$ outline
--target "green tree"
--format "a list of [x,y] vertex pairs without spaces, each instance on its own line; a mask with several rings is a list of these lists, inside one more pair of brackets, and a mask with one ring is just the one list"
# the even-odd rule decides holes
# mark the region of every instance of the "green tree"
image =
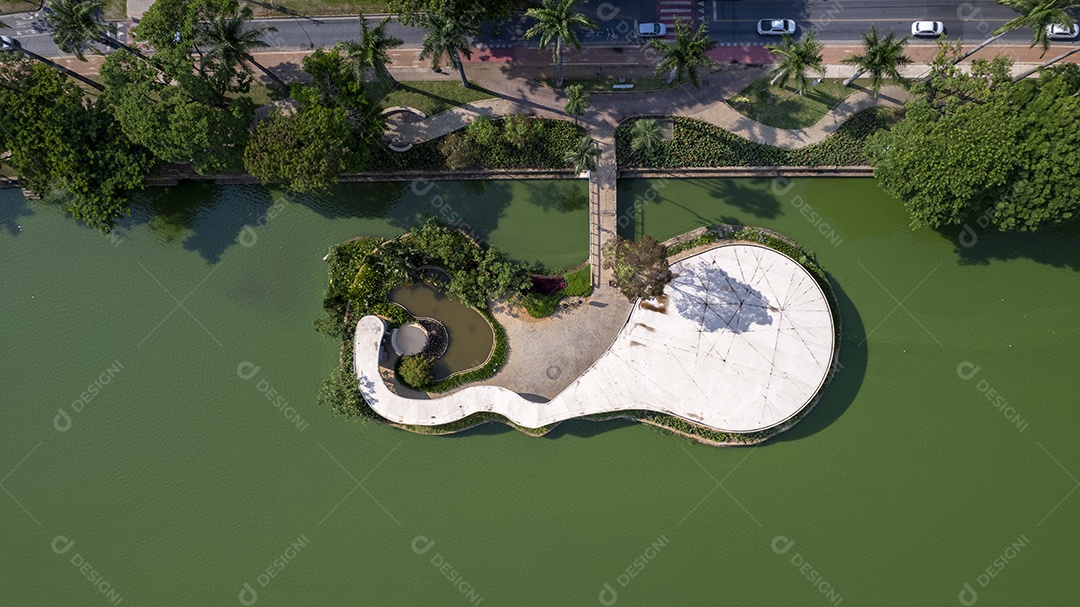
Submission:
[[577,143],[575,147],[566,152],[564,161],[574,167],[574,173],[579,174],[586,170],[593,171],[596,169],[596,162],[600,152],[593,138],[589,135],[584,135]]
[[358,160],[364,154],[371,143],[377,141],[385,129],[385,123],[381,115],[367,97],[363,83],[355,79],[347,60],[337,53],[319,49],[302,60],[304,70],[313,78],[310,86],[293,86],[293,95],[299,100],[302,111],[314,107],[340,108],[344,110],[351,134],[348,145],[354,152],[353,156]]
[[630,147],[633,152],[643,152],[649,155],[658,148],[662,140],[661,128],[656,119],[647,118],[637,120],[631,125],[630,132]]
[[913,62],[903,51],[908,37],[897,39],[891,30],[883,39],[879,37],[875,26],[871,25],[869,33],[862,33],[864,53],[845,57],[841,62],[856,66],[856,72],[844,82],[844,86],[849,86],[867,71],[871,74],[871,88],[876,98],[887,77],[899,81],[904,81],[898,69]]
[[991,112],[976,104],[950,103],[943,113],[923,100],[908,105],[906,117],[891,130],[875,134],[868,145],[868,154],[880,186],[903,201],[911,215],[913,227],[935,227],[958,224],[1002,195],[1008,186],[1014,152],[1011,143],[1016,141],[1016,125],[1000,105],[990,105]]
[[91,44],[101,41],[111,46],[114,44],[108,34],[115,34],[117,28],[101,19],[105,0],[54,0],[48,4],[45,20],[52,29],[52,38],[60,50],[75,55],[80,61],[85,61],[85,50],[95,50]]
[[432,380],[433,364],[433,359],[429,356],[419,355],[406,356],[401,358],[398,364],[397,370],[399,378],[408,386],[417,389],[421,389],[428,385]]
[[649,235],[645,235],[640,241],[629,241],[617,236],[606,243],[602,252],[603,268],[613,270],[614,277],[611,282],[631,303],[641,298],[656,298],[662,296],[665,287],[674,277],[667,262],[667,248]]
[[467,59],[471,58],[471,49],[468,38],[479,31],[476,24],[467,20],[457,20],[450,14],[432,12],[423,14],[419,19],[419,25],[427,31],[422,43],[422,47],[418,59],[423,60],[431,58],[433,68],[437,70],[443,57],[448,57],[452,65],[457,68],[463,86],[469,89],[470,85],[465,73],[461,56]]
[[387,64],[391,63],[388,51],[404,44],[401,39],[391,36],[387,32],[387,27],[390,22],[390,17],[385,18],[378,26],[371,28],[363,14],[359,14],[359,21],[360,34],[357,40],[340,42],[334,47],[343,52],[355,79],[359,82],[363,80],[364,72],[369,68],[374,68],[377,77],[385,80],[392,85],[396,86],[397,82],[387,68]]
[[276,110],[258,124],[248,143],[244,156],[246,170],[265,184],[279,183],[296,192],[326,191],[337,182],[339,176],[348,165],[346,144],[351,134],[344,109],[338,108],[313,107],[303,111],[287,115]]
[[661,53],[662,57],[656,69],[657,76],[668,72],[667,83],[688,81],[696,87],[700,89],[700,81],[697,70],[702,67],[711,67],[717,64],[706,55],[719,43],[709,37],[706,25],[703,21],[695,31],[680,19],[676,19],[674,25],[676,39],[670,42],[656,38],[649,40],[649,47]]
[[[1080,135],[1075,128],[1075,117],[1080,111],[1080,98],[1073,95],[1080,89],[1080,68],[1072,64],[1044,70],[1039,81],[1010,82],[1007,62],[974,62],[972,76],[957,75],[958,82],[948,88],[969,91],[968,100],[952,95],[939,104],[921,97],[909,103],[905,118],[890,131],[877,132],[867,143],[867,153],[882,187],[904,202],[912,217],[913,227],[938,227],[958,224],[974,216],[988,215],[1000,230],[1034,230],[1041,226],[1073,219],[1080,207]],[[980,88],[973,81],[979,79],[986,81]]]
[[591,106],[591,101],[588,93],[584,91],[583,85],[579,84],[566,86],[567,101],[564,107],[564,112],[568,115],[574,118],[575,126],[579,117],[583,115]]
[[1047,27],[1053,24],[1071,25],[1075,23],[1068,11],[1080,7],[1080,0],[998,0],[999,4],[1009,7],[1020,14],[997,29],[994,34],[1002,34],[1023,27],[1030,27],[1033,31],[1031,47],[1038,45],[1042,48],[1044,56],[1050,45],[1050,41],[1047,35]]
[[544,50],[553,45],[553,60],[557,66],[556,87],[563,87],[563,49],[568,46],[579,53],[582,48],[577,33],[577,28],[596,29],[596,24],[582,13],[574,11],[576,0],[544,0],[541,8],[531,8],[526,11],[526,17],[537,20],[536,24],[529,28],[524,35],[524,39],[539,38],[539,48]]
[[129,198],[130,192],[143,188],[145,176],[153,166],[152,158],[145,150],[129,141],[103,103],[86,99],[82,89],[44,65],[21,60],[8,63],[0,73],[0,149],[10,150],[10,157],[5,160],[18,174],[21,185],[63,206],[66,212],[90,226],[108,233],[119,219],[130,212]]
[[823,75],[825,71],[822,65],[823,57],[822,53],[823,45],[815,37],[811,30],[800,42],[795,42],[790,35],[784,34],[781,45],[768,45],[764,48],[777,57],[777,61],[771,69],[773,76],[770,85],[783,87],[793,79],[801,96],[805,89],[813,84],[808,76],[808,72],[813,71]]
[[402,24],[412,26],[422,21],[423,15],[427,13],[439,13],[466,23],[471,27],[475,27],[484,22],[496,23],[496,34],[498,30],[498,22],[509,16],[511,12],[520,8],[521,4],[520,0],[389,0],[388,5],[390,12],[398,14]]
[[206,23],[202,24],[196,35],[196,42],[207,44],[211,48],[203,55],[203,61],[217,62],[228,72],[242,75],[250,72],[249,64],[256,67],[281,88],[288,88],[278,76],[255,60],[251,51],[269,46],[262,38],[267,32],[277,32],[275,27],[250,25],[253,15],[251,6],[245,5],[235,9],[219,12],[214,12]]
[[118,50],[108,56],[101,69],[101,77],[107,86],[101,100],[112,107],[113,113],[128,137],[149,149],[158,160],[165,162],[191,162],[198,173],[213,174],[243,171],[243,152],[254,111],[254,105],[248,97],[241,97],[223,104],[215,91],[202,80],[192,75],[191,63],[187,61],[187,76],[178,80],[170,78],[168,85],[157,78],[158,73],[147,61]]

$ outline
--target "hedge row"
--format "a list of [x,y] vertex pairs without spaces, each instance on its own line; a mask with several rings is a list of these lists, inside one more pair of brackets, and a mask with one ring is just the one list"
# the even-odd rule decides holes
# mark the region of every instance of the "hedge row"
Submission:
[[630,128],[638,118],[625,121],[616,129],[616,148],[618,165],[623,168],[665,168],[751,166],[848,166],[869,164],[863,152],[863,145],[870,135],[895,123],[899,116],[898,110],[887,108],[872,108],[853,115],[835,132],[820,143],[798,149],[787,149],[752,142],[708,123],[686,117],[674,116],[673,141],[660,143],[652,153],[632,151],[630,145]]
[[[529,117],[524,119],[531,126],[529,134],[515,143],[509,140],[506,130],[506,119],[492,121],[496,128],[495,134],[483,143],[479,143],[462,130],[416,145],[410,151],[399,153],[379,145],[365,163],[364,170],[442,170],[468,168],[499,169],[558,169],[571,167],[565,159],[567,152],[573,150],[586,131],[569,121],[553,119],[538,119]],[[457,158],[467,151],[468,156],[463,163]]]

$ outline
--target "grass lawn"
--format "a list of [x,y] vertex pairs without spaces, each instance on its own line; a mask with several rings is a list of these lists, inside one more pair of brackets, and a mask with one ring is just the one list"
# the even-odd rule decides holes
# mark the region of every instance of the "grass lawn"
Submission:
[[312,16],[333,15],[384,14],[388,12],[386,0],[250,0],[255,16],[278,16],[299,15]]
[[560,302],[565,298],[578,298],[591,296],[593,289],[591,283],[591,267],[586,264],[579,269],[566,272],[561,276],[567,285],[558,292],[547,296],[534,293],[527,293],[521,296],[520,301],[530,315],[535,318],[542,318],[552,315],[557,309]]
[[[38,10],[42,6],[42,1],[12,0],[0,0],[0,14],[4,14],[28,12],[33,12]],[[10,21],[6,21],[10,27],[13,25]]]
[[406,106],[415,108],[431,116],[460,105],[494,97],[492,93],[480,88],[465,89],[458,80],[439,80],[435,81],[414,81],[400,82],[397,87],[392,88],[380,82],[366,82],[368,98],[382,109],[398,106]]
[[785,88],[769,87],[769,77],[764,77],[752,83],[738,94],[727,101],[731,107],[750,118],[767,125],[779,128],[792,129],[805,128],[813,125],[856,89],[842,86],[842,79],[824,79],[816,86],[806,90],[804,96],[800,96],[795,88],[790,86]]
[[[600,77],[602,78],[579,79],[564,79],[564,86],[579,84],[583,85],[585,91],[590,93],[597,92],[635,92],[670,89],[677,85],[668,85],[665,79],[653,78],[628,78],[623,81],[616,77]],[[540,79],[539,83],[555,89],[555,79]],[[632,89],[612,89],[615,84],[635,84]]]
[[[256,106],[256,107],[267,104],[271,102],[288,97],[288,92],[275,85],[269,85],[261,81],[256,80],[251,83],[249,92],[245,96],[250,97]],[[240,95],[228,95],[232,98]]]
[[104,6],[104,17],[108,20],[124,20],[127,16],[127,11],[126,0],[106,0]]

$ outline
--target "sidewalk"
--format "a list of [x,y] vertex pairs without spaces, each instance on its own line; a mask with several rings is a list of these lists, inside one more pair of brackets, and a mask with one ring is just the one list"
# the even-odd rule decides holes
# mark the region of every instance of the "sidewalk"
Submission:
[[154,0],[126,0],[126,10],[129,21],[138,22],[149,8],[153,4]]

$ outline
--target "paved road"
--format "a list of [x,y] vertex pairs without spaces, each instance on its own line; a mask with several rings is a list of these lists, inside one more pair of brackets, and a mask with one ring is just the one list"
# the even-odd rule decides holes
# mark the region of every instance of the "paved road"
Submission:
[[[791,0],[707,0],[694,5],[694,14],[709,24],[711,35],[725,45],[761,45],[777,41],[756,34],[755,21],[764,18],[791,18],[796,21],[799,35],[811,29],[826,43],[850,43],[858,40],[861,33],[874,23],[881,30],[894,29],[903,34],[909,33],[911,21],[919,19],[944,21],[948,39],[973,42],[984,39],[988,33],[1014,16],[1013,11],[990,0],[975,0],[959,3],[949,0],[807,0],[803,2]],[[267,41],[273,49],[307,49],[330,46],[337,41],[356,37],[355,17],[289,18],[261,19],[259,24],[275,26],[278,31],[269,35]],[[590,2],[583,9],[600,24],[600,29],[587,35],[584,41],[586,45],[626,46],[639,21],[654,21],[659,16],[654,0],[630,0],[615,2]],[[50,38],[47,27],[40,15],[24,14],[4,16],[12,28],[2,32],[17,39],[26,49],[47,56],[60,55]],[[534,42],[521,40],[527,25],[523,17],[517,15],[496,27],[488,26],[476,40],[476,44],[490,47],[531,46]],[[390,29],[393,34],[405,41],[405,47],[418,47],[424,32],[417,28],[407,28],[395,22]],[[1019,44],[1030,42],[1031,32],[1025,29],[1007,34],[1001,42]],[[129,23],[121,22],[119,40],[127,41]],[[932,40],[913,40],[912,44],[933,44]],[[1054,44],[1064,47],[1077,42]]]

